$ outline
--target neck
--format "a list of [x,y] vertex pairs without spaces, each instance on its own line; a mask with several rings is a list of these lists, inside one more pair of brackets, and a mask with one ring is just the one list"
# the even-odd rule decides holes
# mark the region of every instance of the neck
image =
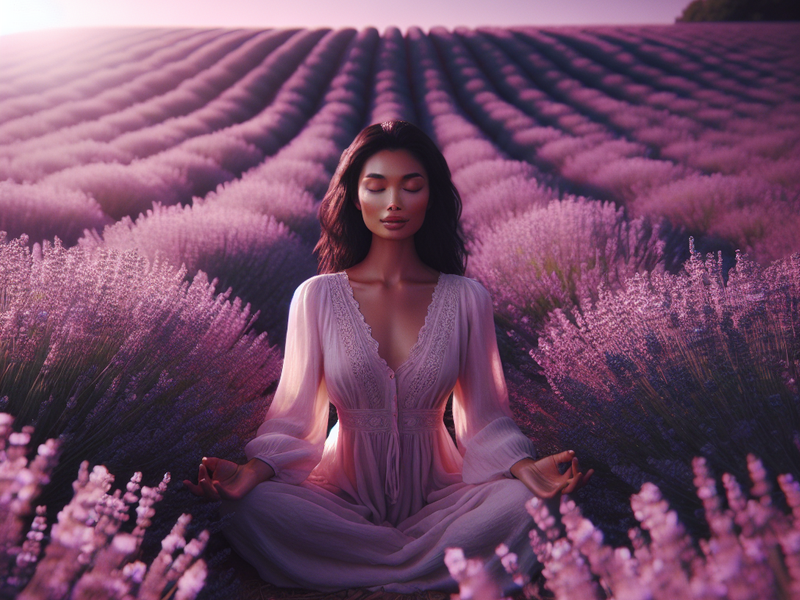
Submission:
[[387,240],[377,236],[373,236],[369,252],[363,262],[358,265],[358,269],[365,279],[382,282],[388,285],[392,285],[402,281],[426,279],[431,277],[435,270],[423,263],[416,252],[413,238],[408,238],[401,240]]

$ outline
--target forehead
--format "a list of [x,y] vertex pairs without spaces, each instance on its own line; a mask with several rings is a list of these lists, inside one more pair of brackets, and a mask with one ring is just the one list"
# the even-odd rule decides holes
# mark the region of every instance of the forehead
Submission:
[[369,157],[365,162],[360,173],[360,177],[364,177],[368,174],[377,174],[386,177],[402,177],[411,173],[418,173],[427,178],[426,171],[422,163],[410,152],[404,149],[386,149],[378,152]]

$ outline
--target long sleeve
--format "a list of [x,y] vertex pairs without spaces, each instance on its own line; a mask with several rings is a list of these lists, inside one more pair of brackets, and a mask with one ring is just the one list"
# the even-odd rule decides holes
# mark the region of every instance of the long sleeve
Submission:
[[323,356],[319,322],[323,303],[328,300],[318,278],[311,278],[299,286],[293,296],[290,307],[283,366],[280,380],[265,421],[258,430],[257,436],[246,445],[245,450],[248,459],[257,458],[270,465],[276,471],[273,480],[297,485],[305,480],[320,460],[326,435],[328,415],[328,399],[323,374]]
[[461,327],[467,330],[461,345],[461,354],[458,380],[454,389],[453,413],[458,446],[463,458],[463,481],[467,483],[480,483],[504,476],[511,477],[509,468],[520,459],[536,456],[533,444],[519,429],[512,418],[504,375],[498,349],[494,323],[491,297],[484,287],[474,280],[464,279],[465,287],[462,298]]

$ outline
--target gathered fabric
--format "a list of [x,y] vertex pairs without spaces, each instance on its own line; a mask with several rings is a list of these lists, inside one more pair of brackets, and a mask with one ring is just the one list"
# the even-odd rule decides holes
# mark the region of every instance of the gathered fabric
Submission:
[[[496,341],[491,297],[475,279],[440,273],[423,326],[407,360],[394,371],[378,354],[378,345],[363,317],[345,272],[315,276],[299,286],[291,302],[283,369],[273,402],[258,433],[245,449],[248,459],[258,458],[274,468],[274,478],[258,486],[241,501],[223,503],[223,511],[231,514],[224,532],[238,552],[254,565],[264,579],[278,585],[330,591],[351,587],[368,587],[398,592],[454,588],[443,562],[444,548],[458,545],[469,555],[490,556],[500,542],[518,553],[524,570],[535,562],[526,537],[531,524],[523,504],[532,495],[508,470],[519,459],[536,456],[533,444],[513,422]],[[452,392],[456,445],[444,425],[443,413]],[[337,410],[338,422],[326,436],[330,403]]]

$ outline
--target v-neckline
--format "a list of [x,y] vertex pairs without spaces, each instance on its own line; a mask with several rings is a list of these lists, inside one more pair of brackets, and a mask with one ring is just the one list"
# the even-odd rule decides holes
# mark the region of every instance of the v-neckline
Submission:
[[373,348],[374,354],[390,373],[395,374],[400,371],[414,359],[421,346],[429,327],[429,323],[436,304],[444,274],[440,272],[431,297],[423,324],[418,333],[416,341],[410,350],[407,357],[396,369],[392,369],[384,358],[379,354],[379,342],[374,338],[371,327],[367,322],[360,308],[360,304],[355,297],[353,289],[348,274],[344,270],[339,273],[342,277],[344,285],[347,289],[354,308],[359,317],[362,324],[362,328],[366,335],[369,341],[369,345]]

